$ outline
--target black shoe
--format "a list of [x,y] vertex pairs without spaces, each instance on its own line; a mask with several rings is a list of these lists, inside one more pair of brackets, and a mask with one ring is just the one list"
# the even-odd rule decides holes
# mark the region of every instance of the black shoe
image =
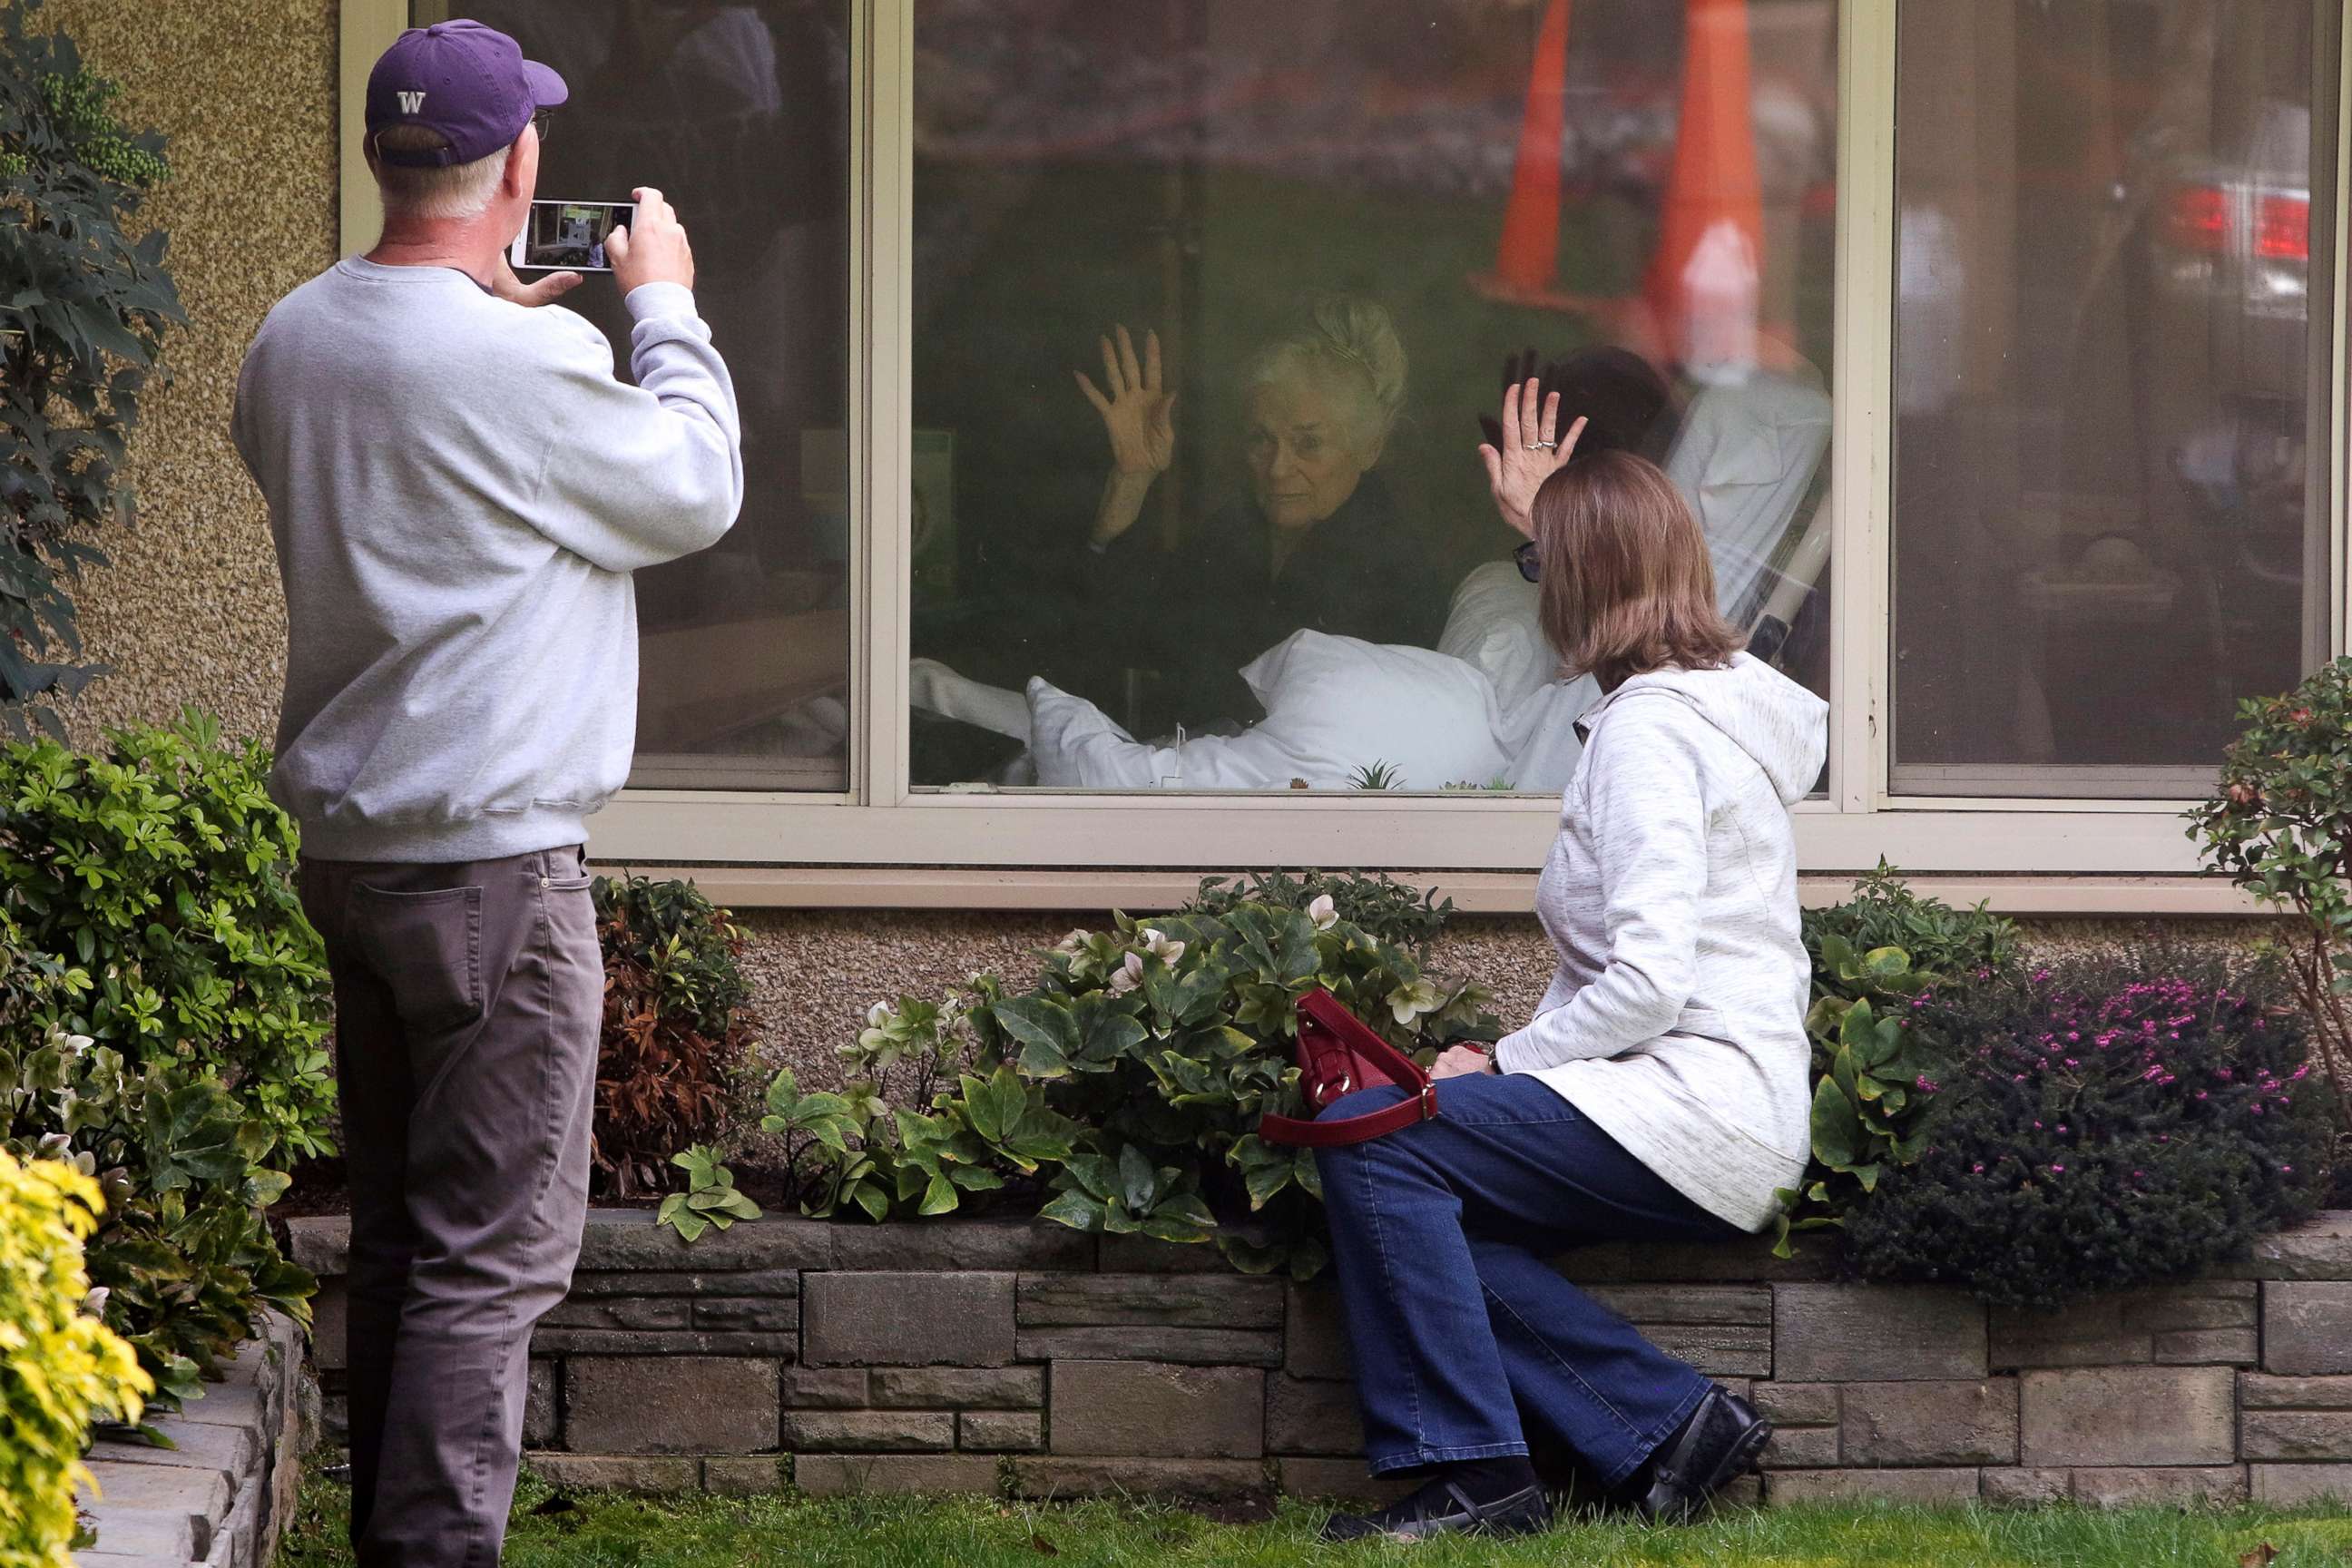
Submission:
[[1711,1387],[1684,1427],[1651,1458],[1647,1488],[1634,1504],[1640,1513],[1654,1521],[1679,1522],[1687,1519],[1727,1482],[1753,1467],[1772,1435],[1772,1427],[1748,1403],[1718,1385]]
[[1551,1510],[1540,1486],[1532,1484],[1487,1502],[1480,1503],[1455,1480],[1441,1476],[1394,1505],[1371,1514],[1333,1514],[1320,1530],[1321,1539],[1328,1542],[1374,1538],[1412,1541],[1450,1534],[1522,1535],[1542,1531],[1551,1523]]

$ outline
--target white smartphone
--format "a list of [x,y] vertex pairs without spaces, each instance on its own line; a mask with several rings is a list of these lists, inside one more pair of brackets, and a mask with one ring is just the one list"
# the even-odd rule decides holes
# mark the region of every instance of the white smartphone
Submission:
[[533,200],[524,229],[511,244],[510,263],[517,269],[567,269],[585,272],[612,270],[605,250],[605,240],[614,227],[627,225],[633,219],[634,203]]

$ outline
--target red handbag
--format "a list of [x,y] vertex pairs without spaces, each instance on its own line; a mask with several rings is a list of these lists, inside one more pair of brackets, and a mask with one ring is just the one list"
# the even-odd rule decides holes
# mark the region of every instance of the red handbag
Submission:
[[1366,1142],[1438,1114],[1433,1081],[1419,1065],[1352,1015],[1328,992],[1318,987],[1298,999],[1296,1056],[1302,1091],[1309,1106],[1319,1112],[1349,1092],[1392,1083],[1411,1091],[1404,1100],[1366,1114],[1328,1121],[1265,1114],[1261,1121],[1258,1135],[1267,1142],[1290,1146],[1329,1147]]

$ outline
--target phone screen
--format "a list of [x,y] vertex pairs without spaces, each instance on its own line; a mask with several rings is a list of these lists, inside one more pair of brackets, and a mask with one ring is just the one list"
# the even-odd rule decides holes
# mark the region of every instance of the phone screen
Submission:
[[565,269],[583,271],[611,271],[604,243],[613,229],[632,221],[634,203],[534,200],[524,232],[513,242],[510,260],[517,268]]

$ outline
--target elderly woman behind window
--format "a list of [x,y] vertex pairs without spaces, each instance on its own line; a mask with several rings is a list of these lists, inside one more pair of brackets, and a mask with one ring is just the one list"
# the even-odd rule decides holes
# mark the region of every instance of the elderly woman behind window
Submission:
[[1238,669],[1301,628],[1381,643],[1433,646],[1442,628],[1453,576],[1428,534],[1404,517],[1376,469],[1406,399],[1408,358],[1386,310],[1369,299],[1337,294],[1314,301],[1286,332],[1256,349],[1244,363],[1245,426],[1240,434],[1250,489],[1191,523],[1175,551],[1154,551],[1135,527],[1150,488],[1174,458],[1176,394],[1168,390],[1157,332],[1146,332],[1141,356],[1124,325],[1101,341],[1104,384],[1077,372],[1079,388],[1102,418],[1113,459],[1087,542],[1088,599],[1110,617],[1130,666],[1159,668],[1174,685],[1164,722],[1220,729],[1260,716]]

